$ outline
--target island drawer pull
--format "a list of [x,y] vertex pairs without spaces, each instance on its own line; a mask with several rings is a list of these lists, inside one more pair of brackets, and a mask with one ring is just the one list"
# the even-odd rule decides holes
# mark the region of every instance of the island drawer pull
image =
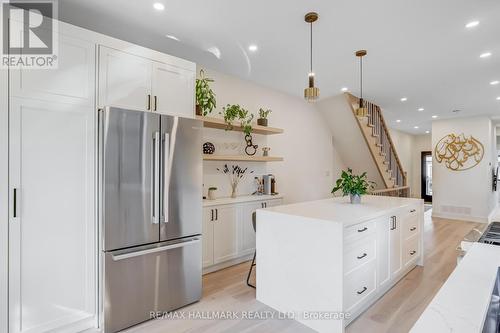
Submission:
[[416,212],[416,209],[412,209],[411,211],[410,209],[410,213],[412,213]]
[[414,250],[410,252],[410,255],[413,255],[417,252]]
[[415,231],[416,229],[416,227],[412,227],[411,229],[410,227],[410,231]]
[[364,293],[367,289],[366,285],[361,291],[357,291],[357,294],[360,295]]
[[363,232],[369,229],[366,227],[365,227],[361,229],[356,230],[359,232]]
[[367,253],[363,253],[363,255],[359,256],[357,256],[357,259],[362,259],[367,256]]

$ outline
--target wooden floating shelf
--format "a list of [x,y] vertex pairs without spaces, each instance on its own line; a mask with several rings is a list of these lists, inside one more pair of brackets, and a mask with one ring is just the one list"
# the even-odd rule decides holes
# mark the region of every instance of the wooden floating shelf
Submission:
[[260,156],[252,156],[230,155],[214,155],[204,154],[203,157],[204,160],[213,161],[234,161],[257,162],[274,162],[283,161],[282,157]]
[[[227,125],[223,119],[209,117],[201,116],[196,116],[196,119],[204,121],[204,127],[211,128],[227,130]],[[265,135],[280,134],[284,132],[284,129],[262,126],[256,124],[252,124],[252,129],[253,127],[252,133]],[[243,131],[242,127],[236,124],[234,124],[231,130],[234,131]]]

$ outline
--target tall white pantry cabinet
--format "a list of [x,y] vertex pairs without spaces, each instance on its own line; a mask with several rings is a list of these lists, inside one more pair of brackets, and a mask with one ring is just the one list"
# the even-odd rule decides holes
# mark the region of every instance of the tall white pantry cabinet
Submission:
[[6,211],[0,210],[0,225],[2,233],[1,268],[0,332],[77,332],[98,327],[100,307],[98,291],[99,271],[99,239],[97,184],[97,111],[100,107],[113,106],[194,118],[194,98],[195,64],[190,62],[60,22],[57,37],[59,45],[59,69],[43,70],[10,69],[1,71],[1,122],[0,151],[3,157],[0,166],[2,190],[0,198],[8,202]]

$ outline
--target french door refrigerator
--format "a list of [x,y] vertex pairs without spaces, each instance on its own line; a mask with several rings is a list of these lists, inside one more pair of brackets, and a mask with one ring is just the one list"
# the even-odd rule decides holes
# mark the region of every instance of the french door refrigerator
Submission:
[[201,122],[196,120],[117,108],[109,107],[99,111],[99,166],[100,204],[103,277],[102,304],[104,329],[106,333],[115,332],[152,318],[152,313],[170,311],[201,299],[202,253],[201,246],[202,188]]

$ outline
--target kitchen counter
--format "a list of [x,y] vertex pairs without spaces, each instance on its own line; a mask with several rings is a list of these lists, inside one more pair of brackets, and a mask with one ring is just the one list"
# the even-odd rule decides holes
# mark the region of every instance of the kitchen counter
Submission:
[[362,204],[351,204],[348,197],[339,197],[307,202],[284,205],[276,207],[268,208],[267,211],[288,215],[299,216],[310,219],[341,223],[345,226],[376,218],[389,212],[411,205],[420,204],[424,201],[420,199],[376,196],[367,195],[362,197]]
[[261,302],[319,332],[341,333],[350,322],[368,308],[400,279],[417,265],[423,265],[423,200],[416,199],[370,196],[363,196],[361,204],[349,204],[349,198],[335,198],[257,209],[256,248],[258,268],[256,298]]
[[279,195],[253,195],[239,196],[236,198],[229,198],[231,197],[223,198],[218,198],[214,200],[210,200],[206,199],[203,200],[203,207],[206,207],[222,205],[242,203],[246,202],[263,201],[283,198],[283,195],[277,194]]
[[474,243],[467,253],[425,310],[411,330],[414,333],[424,333],[431,332],[436,333],[447,332],[480,333],[484,322],[500,264],[500,246],[478,243]]

